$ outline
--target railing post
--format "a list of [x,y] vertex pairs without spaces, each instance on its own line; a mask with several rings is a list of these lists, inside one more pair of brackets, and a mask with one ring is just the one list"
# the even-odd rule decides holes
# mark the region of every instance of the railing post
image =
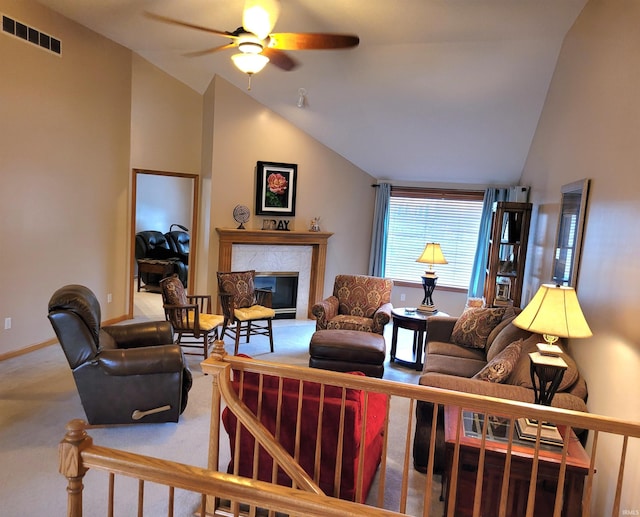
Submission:
[[[214,346],[208,358],[201,363],[204,373],[211,374],[212,388],[209,446],[208,457],[208,470],[219,471],[219,452],[220,430],[221,406],[221,396],[219,388],[220,376],[221,372],[229,365],[223,361],[227,354],[224,347],[224,342],[222,339],[214,340]],[[206,515],[213,515],[215,511],[215,497],[208,495],[206,498]]]
[[83,478],[88,469],[84,467],[81,455],[82,451],[92,445],[92,439],[87,434],[85,430],[87,423],[80,419],[74,419],[67,424],[65,438],[59,443],[59,472],[68,479],[67,491],[68,495],[67,517],[82,517],[82,504]]

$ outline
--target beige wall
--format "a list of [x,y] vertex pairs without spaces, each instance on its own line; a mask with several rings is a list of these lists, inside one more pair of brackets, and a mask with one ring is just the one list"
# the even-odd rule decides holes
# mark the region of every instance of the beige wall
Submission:
[[[553,243],[556,231],[561,185],[585,178],[592,179],[581,267],[577,290],[586,317],[594,333],[593,338],[575,341],[569,345],[589,385],[589,411],[629,420],[640,421],[640,269],[636,266],[640,255],[640,122],[640,70],[638,52],[640,45],[640,3],[633,1],[592,1],[586,7],[565,40],[521,182],[532,186],[532,199],[539,213],[535,232],[531,268],[531,290],[550,278]],[[603,503],[613,497],[621,444],[600,439],[596,480],[598,484],[594,515],[604,515]],[[627,486],[621,510],[640,511],[640,443],[631,443],[625,476]]]
[[[134,53],[132,60],[131,158],[131,169],[142,169],[182,174],[201,175],[203,97],[201,95]],[[200,260],[192,260],[189,275],[197,279]],[[192,249],[197,255],[202,244],[197,243]],[[188,203],[191,210],[192,198],[189,192]],[[190,218],[186,226],[194,230]],[[193,180],[182,180],[191,186]],[[168,227],[161,231],[168,231]],[[134,277],[132,271],[129,276]]]
[[250,208],[252,215],[247,228],[261,228],[263,217],[254,215],[255,205],[256,161],[265,161],[294,163],[298,165],[296,216],[291,219],[290,227],[298,231],[307,231],[312,217],[319,216],[322,230],[335,233],[329,240],[325,281],[325,294],[331,294],[334,276],[340,273],[367,273],[375,192],[371,186],[374,181],[372,177],[280,117],[220,77],[216,77],[205,94],[205,110],[209,125],[204,131],[212,137],[212,143],[205,142],[205,163],[210,163],[211,178],[210,235],[208,282],[209,291],[216,292],[216,277],[218,254],[215,227],[237,227],[231,213],[236,205],[243,204]]
[[[0,0],[0,11],[56,37],[62,41],[62,56],[57,56],[16,38],[0,34],[0,62],[3,68],[0,83],[0,203],[1,211],[0,240],[2,244],[0,269],[4,274],[0,297],[0,319],[12,317],[12,330],[0,330],[0,354],[20,349],[50,339],[53,334],[46,318],[48,300],[55,289],[69,283],[82,283],[93,289],[103,306],[103,319],[119,316],[124,312],[127,268],[131,79],[131,52],[28,0]],[[113,293],[113,303],[107,304],[107,293]]]
[[133,72],[131,119],[131,167],[135,168],[194,174],[199,174],[201,169],[202,119],[202,110],[203,100],[201,95],[156,67],[136,54],[132,54]]

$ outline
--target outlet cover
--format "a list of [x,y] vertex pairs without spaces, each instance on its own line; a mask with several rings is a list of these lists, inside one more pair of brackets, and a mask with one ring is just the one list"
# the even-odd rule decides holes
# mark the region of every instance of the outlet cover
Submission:
[[11,329],[12,322],[10,317],[6,317],[4,323],[4,329],[7,330]]

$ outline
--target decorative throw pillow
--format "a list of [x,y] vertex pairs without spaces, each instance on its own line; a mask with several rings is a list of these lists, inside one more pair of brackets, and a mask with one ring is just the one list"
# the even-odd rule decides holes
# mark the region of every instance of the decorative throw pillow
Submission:
[[522,339],[521,339],[510,344],[481,370],[472,378],[480,380],[497,383],[502,383],[508,378],[515,366],[520,356],[522,348]]
[[163,289],[165,303],[169,305],[187,305],[187,299],[186,292],[182,283],[178,278],[176,274],[161,281],[161,286]]
[[231,295],[233,299],[236,308],[248,308],[255,304],[255,286],[254,284],[255,270],[235,272],[217,272],[219,292]]
[[474,348],[484,348],[490,333],[501,321],[505,311],[505,308],[469,308],[457,319],[452,332],[452,341],[457,344]]

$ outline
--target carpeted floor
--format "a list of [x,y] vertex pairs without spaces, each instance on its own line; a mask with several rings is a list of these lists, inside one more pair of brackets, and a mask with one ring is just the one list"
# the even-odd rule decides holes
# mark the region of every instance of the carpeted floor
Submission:
[[[65,424],[71,419],[85,417],[72,376],[60,346],[54,345],[23,356],[0,362],[0,515],[8,517],[31,515],[66,515],[66,481],[58,472],[57,444],[63,436]],[[205,467],[207,459],[211,379],[202,374],[198,357],[189,356],[188,360],[195,382],[189,396],[189,403],[179,423],[155,424],[93,428],[89,432],[96,444],[164,458],[184,463]],[[275,354],[270,354],[266,338],[253,338],[250,344],[241,345],[241,352],[261,359],[302,366],[308,365],[308,344],[316,322],[305,320],[279,320],[274,323]],[[84,507],[86,516],[106,515],[106,476],[98,472],[89,472],[85,479]],[[134,481],[120,478],[116,484],[116,498],[119,503],[115,515],[122,516],[134,515],[137,485]],[[136,293],[135,320],[163,319],[159,294]],[[145,516],[167,515],[162,502],[166,497],[166,489],[149,485],[145,488]],[[412,470],[409,486],[409,515],[422,515],[422,489],[425,481],[424,476]],[[197,496],[176,490],[176,516],[190,515],[200,502]],[[386,362],[385,378],[402,382],[417,383],[417,372]],[[435,496],[430,515],[442,515],[442,506]],[[401,479],[394,479],[394,468],[388,473],[387,486],[400,485]],[[436,476],[434,494],[439,493],[440,479]],[[222,465],[228,461],[228,450],[222,454]],[[391,500],[388,504],[397,511],[397,503]],[[389,329],[386,343],[391,343]]]

